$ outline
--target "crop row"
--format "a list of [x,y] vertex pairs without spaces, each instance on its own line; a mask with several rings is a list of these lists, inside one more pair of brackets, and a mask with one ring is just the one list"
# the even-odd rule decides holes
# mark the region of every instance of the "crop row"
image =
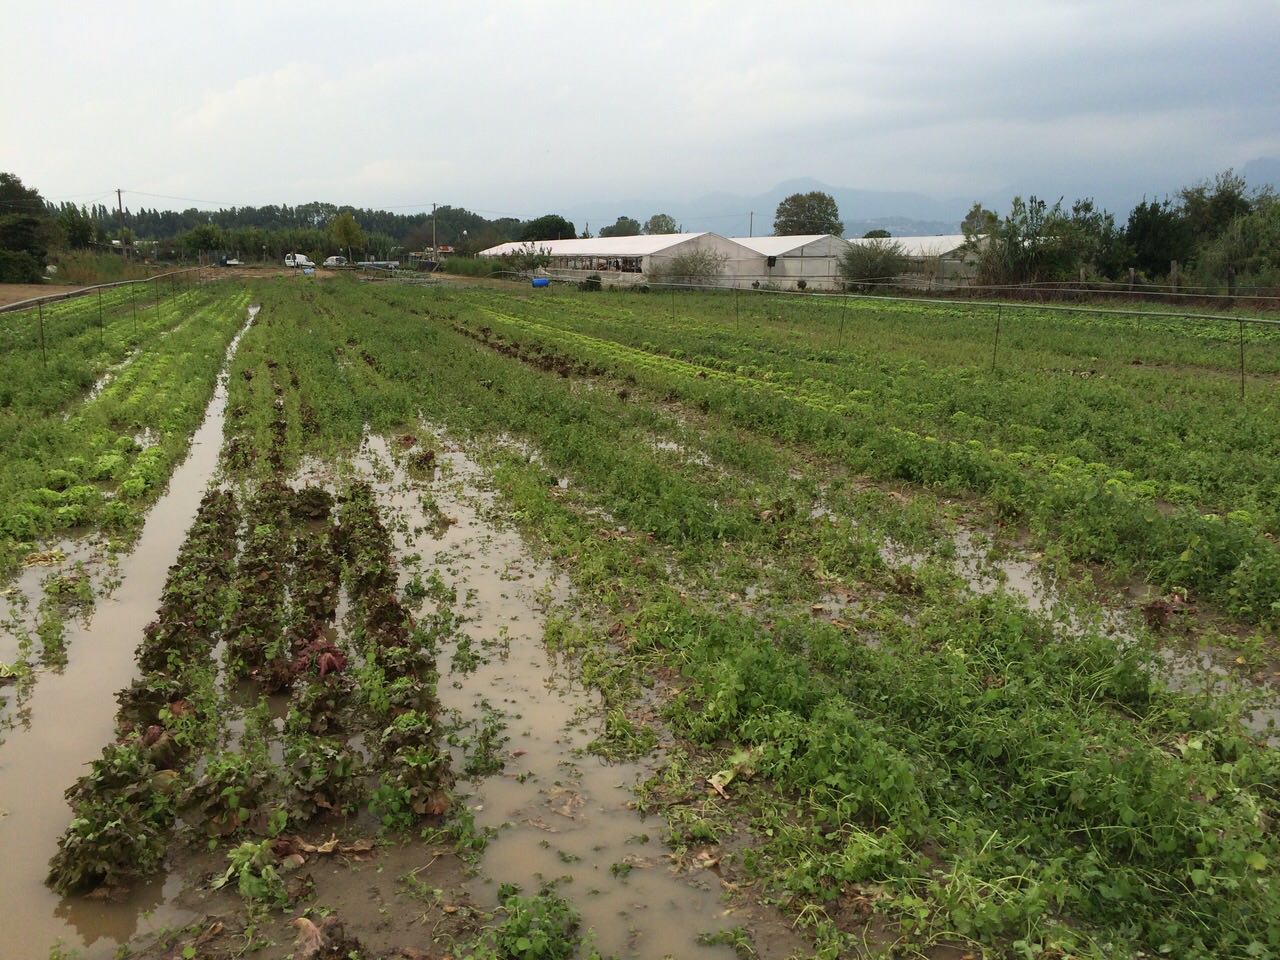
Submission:
[[[500,489],[523,525],[566,563],[582,594],[578,606],[617,620],[609,630],[582,623],[566,646],[587,651],[608,703],[625,705],[627,692],[666,677],[664,713],[684,750],[645,801],[667,812],[674,839],[691,844],[735,838],[747,850],[738,866],[746,879],[763,885],[815,932],[823,957],[847,954],[870,917],[849,905],[864,903],[910,937],[972,940],[993,951],[1100,956],[1163,952],[1181,956],[1268,956],[1280,951],[1279,850],[1271,825],[1280,812],[1280,773],[1275,754],[1240,732],[1238,707],[1220,697],[1179,695],[1152,678],[1152,652],[1140,634],[1126,641],[1094,626],[1045,622],[1004,594],[975,598],[963,580],[937,563],[912,572],[885,561],[870,522],[853,527],[819,508],[846,499],[871,512],[878,500],[824,487],[825,463],[792,457],[767,431],[744,427],[716,397],[717,381],[691,377],[697,396],[672,376],[668,390],[708,401],[700,449],[734,469],[707,469],[655,447],[654,431],[671,429],[653,407],[625,390],[581,390],[558,371],[499,354],[454,333],[466,296],[338,287],[326,293],[335,316],[360,317],[373,301],[376,324],[350,319],[334,335],[359,337],[388,380],[376,403],[394,411],[409,407],[459,432],[496,441],[489,461]],[[692,773],[736,775],[726,800],[689,787]],[[816,614],[833,596],[850,598],[839,618]],[[539,453],[536,459],[497,441],[516,436]],[[568,353],[569,362],[600,362]]]
[[1021,316],[1007,318],[1002,331],[1003,355],[998,374],[992,372],[992,329],[934,323],[894,311],[879,315],[851,309],[847,322],[832,323],[831,308],[819,306],[808,316],[739,321],[725,317],[723,298],[699,298],[679,305],[694,315],[669,318],[662,303],[638,297],[628,310],[605,297],[600,315],[583,315],[580,299],[543,304],[501,299],[499,312],[729,372],[829,392],[840,400],[872,407],[879,423],[962,442],[970,440],[1024,454],[1102,463],[1154,484],[1158,495],[1172,503],[1198,506],[1202,513],[1249,509],[1276,533],[1273,462],[1280,456],[1280,430],[1276,429],[1274,380],[1280,361],[1275,342],[1250,354],[1250,362],[1269,361],[1272,374],[1254,381],[1247,402],[1239,401],[1235,350],[1182,355],[1176,350],[1187,338],[1173,339],[1168,353],[1144,351],[1140,342],[1095,342],[1082,337],[1075,317],[1041,328]]
[[212,285],[189,288],[157,301],[127,290],[105,291],[101,311],[94,295],[45,308],[43,324],[35,311],[24,311],[0,316],[0,443],[8,439],[15,417],[20,422],[28,416],[52,414],[81,397],[97,381],[109,376],[112,370],[129,359],[132,353],[182,324],[190,314],[225,294]]
[[[336,506],[332,493],[317,486],[290,487],[283,463],[289,430],[287,409],[296,409],[300,384],[296,368],[261,353],[271,321],[265,318],[246,334],[224,449],[229,480],[242,491],[209,493],[165,586],[163,604],[137,653],[142,677],[122,694],[118,738],[68,794],[76,814],[51,865],[49,883],[63,893],[124,884],[159,869],[177,824],[187,840],[229,845],[227,879],[235,879],[243,896],[278,905],[306,894],[300,885],[285,886],[279,864],[297,845],[283,831],[323,818],[336,825],[368,803],[389,828],[406,828],[424,817],[437,817],[448,805],[449,762],[437,743],[434,649],[399,601],[394,553],[371,488],[354,483]],[[269,719],[270,697],[288,691],[288,708],[281,731]],[[349,613],[341,624],[336,621],[345,589]],[[234,463],[234,450],[261,452]],[[254,426],[263,427],[262,447]]]
[[232,291],[195,309],[171,335],[158,339],[132,359],[98,394],[85,400],[65,413],[29,417],[13,428],[0,469],[0,577],[11,574],[19,557],[37,540],[95,525],[125,535],[137,529],[143,509],[162,488],[205,410],[228,345],[243,319],[248,294]]
[[1028,522],[1041,536],[1051,537],[1074,560],[1108,563],[1122,571],[1135,570],[1166,588],[1186,588],[1253,622],[1280,623],[1280,549],[1248,510],[1233,510],[1224,517],[1162,502],[1154,485],[1129,473],[1070,457],[1002,450],[974,440],[960,442],[882,424],[874,401],[838,395],[828,385],[809,381],[794,383],[718,369],[482,308],[483,324],[472,321],[477,331],[491,325],[541,344],[557,346],[575,362],[597,365],[605,360],[618,376],[633,376],[656,396],[672,395],[728,416],[743,426],[787,440],[797,440],[854,469],[880,477],[909,480],[949,491],[981,495],[992,501],[1003,515]]

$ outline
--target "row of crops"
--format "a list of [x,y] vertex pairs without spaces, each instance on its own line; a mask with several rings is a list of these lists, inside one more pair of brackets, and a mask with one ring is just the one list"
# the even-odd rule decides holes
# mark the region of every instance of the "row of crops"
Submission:
[[[449,805],[450,765],[438,737],[434,643],[426,623],[419,624],[400,600],[397,559],[373,487],[348,475],[337,498],[325,486],[290,486],[283,452],[289,435],[284,398],[299,395],[297,378],[246,343],[247,359],[235,365],[244,389],[233,391],[227,419],[228,450],[245,450],[260,413],[267,433],[258,455],[228,465],[227,487],[209,490],[164,587],[162,604],[136,651],[139,678],[120,693],[115,738],[68,793],[73,816],[50,866],[48,883],[62,894],[118,889],[154,874],[172,860],[174,840],[227,852],[227,882],[258,910],[307,900],[307,885],[286,876],[282,862],[301,848],[296,832],[319,822],[333,826],[369,810],[387,830],[403,830],[428,817],[438,819]],[[265,389],[259,411],[248,386],[255,378]]]
[[[1121,576],[1137,575],[1170,590],[1184,587],[1253,622],[1274,626],[1280,616],[1280,485],[1280,400],[1272,375],[1248,404],[1238,402],[1229,362],[1212,366],[1213,350],[1191,335],[1191,345],[1141,339],[1131,331],[1100,342],[1092,325],[1077,333],[1070,320],[1030,316],[1026,328],[1005,326],[1009,371],[995,377],[983,369],[985,347],[966,324],[954,328],[935,317],[862,315],[844,319],[850,330],[840,335],[822,311],[848,310],[842,306],[818,306],[814,317],[762,320],[748,338],[736,335],[737,321],[710,311],[732,311],[731,301],[721,296],[692,325],[670,320],[664,305],[641,298],[617,307],[618,296],[600,298],[603,316],[583,315],[581,304],[533,303],[489,293],[468,328],[591,364],[606,362],[617,374],[638,377],[655,393],[672,392],[782,440],[796,439],[865,476],[916,483],[959,496],[981,496],[1002,519],[1021,523],[1070,560],[1106,564]],[[1280,341],[1268,341],[1267,363],[1280,363]],[[942,341],[917,352],[925,339]]]
[[[57,305],[70,317],[45,323],[65,334],[46,366],[39,361],[38,349],[11,347],[0,354],[0,444],[6,453],[0,465],[0,576],[8,577],[35,543],[93,527],[126,536],[136,531],[146,508],[165,483],[205,410],[229,344],[244,321],[249,294],[242,289],[210,284],[183,291],[134,317],[128,288],[111,295],[104,328],[98,329],[95,298],[82,298]],[[34,323],[31,310],[0,316],[0,327],[8,333]]]
[[[946,560],[947,508],[925,488],[904,499],[865,485],[866,472],[977,495],[1071,550],[1073,530],[1094,529],[1094,557],[1123,569],[1129,533],[1153,524],[1177,559],[1203,523],[1241,530],[1261,561],[1274,562],[1258,520],[1207,518],[1193,510],[1148,513],[1111,466],[1100,478],[1031,464],[1005,473],[991,450],[861,418],[857,409],[823,409],[833,377],[850,375],[837,350],[826,381],[764,377],[788,351],[754,352],[755,376],[687,359],[718,318],[694,299],[676,305],[690,321],[684,336],[660,322],[669,306],[637,295],[528,300],[486,292],[332,289],[335,314],[379,318],[345,327],[379,363],[372,406],[424,413],[476,438],[494,438],[489,463],[517,515],[569,569],[598,626],[568,622],[553,641],[582,652],[608,704],[623,712],[644,687],[659,686],[663,727],[678,743],[642,792],[642,803],[667,815],[676,848],[710,840],[745,847],[734,869],[808,927],[820,956],[844,955],[881,923],[906,944],[965,941],[1028,955],[1127,956],[1138,950],[1184,956],[1268,956],[1280,949],[1276,876],[1280,769],[1273,751],[1243,733],[1233,698],[1177,693],[1153,677],[1157,640],[1136,623],[1124,637],[1082,612],[1055,622],[1001,593],[977,597]],[[889,537],[932,556],[910,568],[885,557]],[[607,724],[620,749],[647,743],[634,722]],[[1263,585],[1236,609],[1265,621]],[[869,317],[860,349],[888,354]],[[721,312],[720,350],[733,350],[732,320]],[[623,350],[635,337],[656,344],[661,334],[668,349]],[[778,338],[808,338],[777,317]],[[699,773],[728,786],[723,795],[705,790]],[[539,455],[498,442],[515,435]],[[624,532],[602,537],[602,516]],[[610,310],[626,311],[627,322],[608,323]],[[985,390],[999,397],[1006,381],[992,380]],[[1150,559],[1154,539],[1136,540]]]
[[[906,953],[945,946],[1003,956],[1280,956],[1280,760],[1241,723],[1251,703],[1228,682],[1181,692],[1159,680],[1163,638],[1139,621],[1117,632],[1114,618],[1079,595],[1053,612],[1033,611],[1009,592],[976,593],[952,561],[956,518],[1036,543],[1065,579],[1082,559],[1114,578],[1136,574],[1203,599],[1258,634],[1275,627],[1279,573],[1267,460],[1274,462],[1274,397],[1264,339],[1256,339],[1252,403],[1235,408],[1224,341],[1035,316],[1002,329],[999,374],[990,375],[990,330],[982,317],[815,302],[788,310],[720,295],[560,294],[542,299],[478,288],[376,286],[342,278],[323,283],[264,283],[252,292],[263,309],[232,363],[224,460],[229,489],[208,496],[138,654],[140,680],[122,695],[117,740],[70,794],[77,809],[49,879],[66,890],[125,881],[157,867],[174,832],[222,847],[243,896],[278,906],[300,900],[279,872],[294,829],[370,810],[390,832],[458,815],[436,729],[434,636],[410,616],[376,493],[346,472],[332,490],[286,483],[311,463],[346,463],[369,434],[414,436],[426,420],[465,440],[525,535],[571,577],[576,599],[547,629],[547,644],[572,654],[602,701],[597,747],[602,756],[648,758],[654,773],[636,789],[637,809],[663,816],[662,834],[677,862],[699,850],[738,896],[777,904],[824,958],[890,945]],[[271,721],[271,698],[288,692],[283,724]],[[1258,457],[1228,455],[1249,440]]]

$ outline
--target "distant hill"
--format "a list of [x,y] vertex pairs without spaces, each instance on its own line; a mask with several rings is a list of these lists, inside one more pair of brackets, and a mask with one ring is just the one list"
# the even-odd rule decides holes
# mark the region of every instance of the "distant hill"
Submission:
[[1250,187],[1257,188],[1268,185],[1280,191],[1280,159],[1263,157],[1253,159],[1247,162],[1240,172]]
[[822,190],[835,198],[848,237],[860,237],[870,229],[888,229],[894,236],[956,234],[973,200],[938,200],[920,193],[901,191],[877,191],[832,186],[809,177],[781,182],[770,190],[753,196],[714,191],[682,201],[635,197],[621,202],[611,201],[572,205],[560,211],[580,229],[588,222],[594,234],[623,214],[643,221],[654,213],[669,212],[686,231],[711,231],[726,236],[771,235],[774,216],[778,203],[791,194]]

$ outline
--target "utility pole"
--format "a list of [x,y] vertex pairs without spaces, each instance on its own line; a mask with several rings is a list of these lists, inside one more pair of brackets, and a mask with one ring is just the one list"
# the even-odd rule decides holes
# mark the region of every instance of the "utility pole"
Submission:
[[437,204],[433,202],[432,207],[432,226],[433,230],[432,241],[432,256],[438,263],[438,252],[436,226],[437,221],[436,212]]
[[123,253],[126,260],[129,258],[128,247],[125,242],[124,229],[124,219],[122,201],[122,190],[117,187],[119,234]]
[[749,214],[749,237],[753,237],[753,225],[754,213],[752,210]]

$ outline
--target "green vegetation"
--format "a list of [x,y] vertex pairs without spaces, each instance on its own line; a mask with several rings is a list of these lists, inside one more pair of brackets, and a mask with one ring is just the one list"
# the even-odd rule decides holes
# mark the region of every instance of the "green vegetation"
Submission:
[[839,266],[841,275],[849,287],[868,287],[872,282],[890,280],[905,272],[908,262],[900,243],[883,237],[863,238],[868,242],[852,245],[841,260]]
[[821,234],[843,235],[844,226],[840,219],[836,201],[830,195],[820,191],[791,194],[781,201],[775,211],[774,234],[779,236]]
[[[965,308],[678,293],[674,320],[669,298],[558,292],[534,299],[482,288],[365,285],[339,278],[323,284],[269,283],[254,290],[264,309],[233,361],[226,453],[235,482],[253,480],[244,535],[213,635],[236,628],[248,677],[292,688],[281,781],[292,821],[369,804],[389,830],[416,823],[473,851],[484,839],[460,810],[448,828],[450,773],[436,737],[435,658],[456,632],[449,617],[415,624],[402,604],[392,543],[371,486],[343,479],[332,522],[301,523],[297,498],[281,481],[308,457],[341,463],[369,433],[398,437],[428,421],[468,444],[521,527],[574,581],[573,609],[550,620],[546,637],[601,694],[597,753],[633,757],[670,743],[636,803],[663,816],[675,857],[718,844],[735,881],[780,904],[823,957],[851,956],[867,937],[909,953],[944,944],[999,956],[1280,956],[1280,760],[1241,724],[1249,702],[1224,678],[1215,692],[1178,692],[1162,680],[1161,637],[1135,620],[1122,632],[1087,602],[1041,614],[1005,590],[975,591],[955,564],[957,521],[1038,548],[1070,597],[1082,561],[1108,580],[1137,575],[1268,630],[1277,623],[1276,400],[1264,387],[1280,370],[1274,337],[1250,334],[1250,395],[1239,403],[1235,345],[1212,329],[1004,308],[996,373],[990,372],[994,316]],[[586,950],[563,892],[503,893],[501,919],[457,955],[480,957],[571,957]],[[352,618],[336,641],[315,635],[331,609],[325,542],[336,552]],[[476,774],[493,770],[504,732],[494,712],[477,727],[470,760]],[[154,787],[137,809],[143,858],[171,813]],[[221,771],[240,821],[254,829],[246,771]],[[376,752],[377,787],[344,750],[357,730]],[[277,556],[298,588],[250,587]],[[749,956],[750,938],[733,929],[713,936]],[[200,715],[215,703],[180,672]],[[246,737],[270,736],[267,724],[247,723]],[[245,850],[250,882],[264,877]]]
[[244,321],[249,296],[244,290],[209,285],[180,289],[166,285],[155,291],[118,288],[103,294],[101,319],[96,295],[62,302],[44,309],[43,324],[36,309],[4,315],[0,328],[0,442],[6,453],[0,468],[0,577],[11,576],[19,559],[40,540],[78,529],[98,527],[127,536],[137,529],[145,508],[163,488],[205,411],[230,340]]
[[[806,923],[821,955],[839,955],[862,934],[829,908],[845,892],[861,890],[906,943],[961,940],[1012,950],[1111,956],[1142,949],[1186,956],[1266,955],[1280,946],[1276,840],[1265,826],[1277,813],[1278,762],[1241,731],[1235,700],[1174,693],[1152,676],[1152,640],[1140,629],[1126,642],[1092,624],[1045,621],[1006,595],[975,596],[946,562],[948,514],[928,493],[907,504],[849,481],[857,473],[911,480],[971,498],[973,511],[1024,522],[1049,550],[1090,556],[1114,571],[1136,569],[1136,557],[1108,529],[1153,526],[1177,549],[1163,564],[1154,536],[1138,542],[1152,572],[1209,594],[1249,616],[1269,617],[1263,586],[1234,600],[1177,559],[1201,524],[1251,531],[1257,545],[1272,516],[1250,491],[1248,460],[1215,458],[1225,430],[1266,431],[1268,399],[1226,423],[1230,379],[1211,373],[1221,342],[1198,334],[1126,330],[1106,318],[1080,323],[1031,311],[1006,319],[1000,377],[987,374],[990,320],[860,304],[840,335],[840,303],[813,303],[784,318],[770,300],[755,302],[736,336],[732,296],[682,296],[677,323],[644,296],[588,297],[572,293],[526,302],[497,292],[328,285],[304,309],[284,286],[262,291],[275,314],[276,348],[300,370],[317,428],[288,438],[291,461],[424,416],[488,446],[494,477],[524,525],[569,565],[581,594],[618,621],[621,649],[591,631],[561,631],[614,713],[608,736],[626,744],[638,728],[624,718],[632,695],[659,670],[680,677],[664,717],[691,752],[687,772],[647,788],[651,809],[709,805],[689,826],[700,843],[739,833],[749,844],[741,865]],[[1196,494],[1186,508],[1147,509],[1141,486],[1155,473],[1157,491],[1193,480],[1186,468],[1132,442],[1177,415],[1185,461],[1201,451]],[[1111,461],[1087,468],[1064,410],[1100,411],[1085,440]],[[939,557],[912,569],[884,557],[885,539]],[[836,590],[855,599],[848,615],[828,620],[810,611]],[[707,800],[696,779],[735,768],[722,796]],[[997,445],[1021,429],[1026,457],[1009,461]],[[573,375],[585,366],[612,389],[574,389]],[[515,435],[540,451],[535,462],[496,439]],[[636,535],[599,537],[600,513]],[[1258,516],[1204,520],[1209,504]],[[1258,367],[1275,369],[1266,339],[1255,341]],[[1108,377],[1078,377],[1082,357]],[[548,482],[548,475],[574,478],[567,492]],[[956,398],[948,410],[921,388]],[[304,317],[312,336],[289,336]],[[743,607],[747,586],[763,599]]]

